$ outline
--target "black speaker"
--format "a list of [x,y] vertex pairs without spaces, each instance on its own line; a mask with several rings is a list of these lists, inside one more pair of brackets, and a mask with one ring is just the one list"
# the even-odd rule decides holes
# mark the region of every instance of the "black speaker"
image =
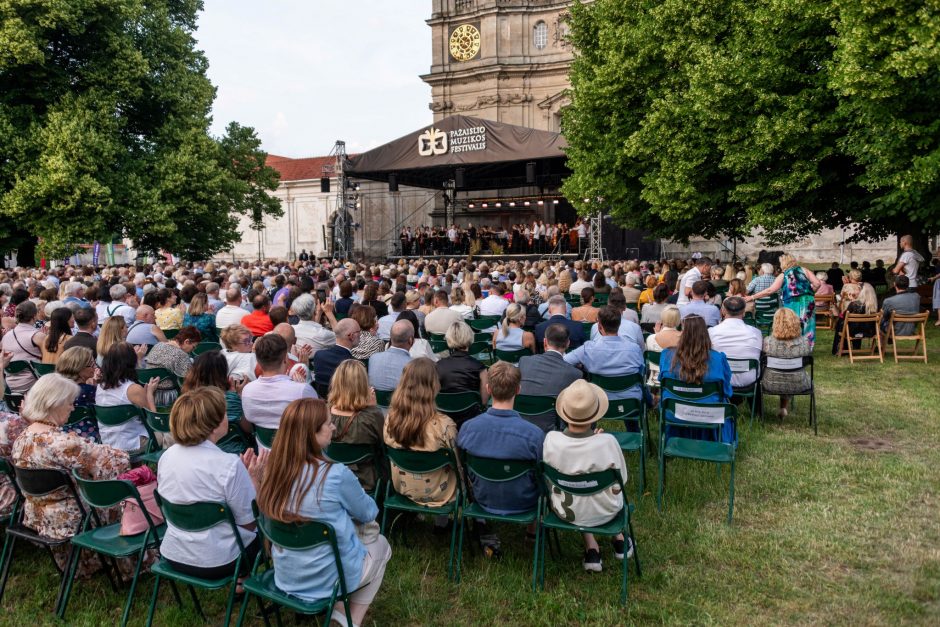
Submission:
[[463,188],[465,185],[465,168],[457,168],[455,171],[455,188]]
[[388,178],[389,192],[398,192],[399,190],[397,178],[397,174],[390,174]]
[[320,180],[321,193],[330,193],[330,181],[329,177],[322,177]]
[[536,184],[536,162],[526,162],[526,184]]

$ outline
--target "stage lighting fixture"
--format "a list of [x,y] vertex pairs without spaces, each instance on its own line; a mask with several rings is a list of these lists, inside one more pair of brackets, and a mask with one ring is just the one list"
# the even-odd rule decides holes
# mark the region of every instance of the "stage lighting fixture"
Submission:
[[488,208],[488,203],[485,202],[481,204],[482,208]]
[[468,208],[472,209],[475,208],[475,204],[473,203],[468,203]]
[[558,199],[554,199],[553,202],[553,204],[557,205],[561,203],[560,202]]
[[517,204],[513,201],[512,200],[509,204],[510,207],[515,207],[516,205]]
[[502,207],[502,203],[501,202],[497,202],[496,204],[495,202],[495,207],[499,208]]
[[538,206],[542,206],[544,205],[544,201],[542,200],[538,200],[537,203]]
[[523,205],[527,207],[530,206],[530,201],[524,201]]

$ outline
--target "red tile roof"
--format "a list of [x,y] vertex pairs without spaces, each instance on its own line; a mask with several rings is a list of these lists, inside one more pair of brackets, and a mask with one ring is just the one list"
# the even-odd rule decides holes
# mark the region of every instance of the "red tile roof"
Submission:
[[328,176],[333,177],[333,170],[335,163],[335,157],[329,156],[301,158],[292,158],[268,154],[266,164],[279,171],[281,181],[293,181],[317,179]]

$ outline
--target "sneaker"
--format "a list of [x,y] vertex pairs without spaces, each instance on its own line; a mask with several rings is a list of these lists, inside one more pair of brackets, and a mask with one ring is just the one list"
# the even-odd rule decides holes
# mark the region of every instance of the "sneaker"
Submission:
[[590,549],[584,552],[583,566],[584,570],[590,572],[602,572],[602,562],[600,552],[596,549]]
[[625,540],[614,539],[612,543],[615,556],[617,560],[623,560],[626,555],[627,560],[632,557],[634,552],[634,547],[631,539],[627,538],[628,545],[625,553]]

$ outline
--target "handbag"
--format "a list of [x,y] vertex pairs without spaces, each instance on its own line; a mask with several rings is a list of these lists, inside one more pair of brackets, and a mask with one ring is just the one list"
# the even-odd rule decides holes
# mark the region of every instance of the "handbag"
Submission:
[[[122,510],[120,536],[128,536],[137,535],[150,529],[145,515],[135,498],[126,498],[121,503]],[[158,483],[154,481],[138,488],[141,499],[154,524],[158,526],[164,522],[164,517],[155,499],[154,494]]]

